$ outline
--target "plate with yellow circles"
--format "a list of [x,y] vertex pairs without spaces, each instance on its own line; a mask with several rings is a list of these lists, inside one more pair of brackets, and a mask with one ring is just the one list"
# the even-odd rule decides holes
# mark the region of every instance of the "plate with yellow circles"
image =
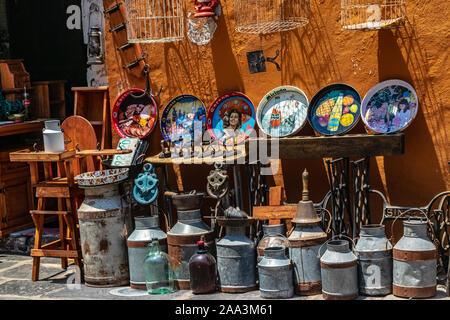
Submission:
[[345,133],[352,129],[359,119],[360,115],[361,99],[359,93],[352,87],[346,84],[337,83],[326,86],[317,92],[312,99],[308,109],[308,120],[310,124],[316,132],[322,135],[336,135]]

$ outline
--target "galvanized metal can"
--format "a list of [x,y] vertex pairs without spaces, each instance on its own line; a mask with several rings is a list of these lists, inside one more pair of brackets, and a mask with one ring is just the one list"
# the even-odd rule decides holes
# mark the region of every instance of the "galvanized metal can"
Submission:
[[173,196],[173,202],[177,209],[178,221],[170,230],[167,234],[168,251],[171,261],[171,265],[174,272],[174,283],[176,289],[186,290],[190,289],[189,263],[190,257],[197,253],[197,244],[204,236],[204,241],[208,247],[209,252],[214,256],[215,252],[215,237],[213,232],[202,220],[200,208],[204,194],[184,194]]
[[259,284],[260,296],[264,298],[274,299],[277,298],[289,298],[293,296],[294,292],[294,288],[293,265],[290,259],[286,255],[286,249],[283,245],[278,247],[268,247],[264,249],[264,255],[262,259],[258,264]]
[[148,244],[150,244],[153,238],[158,239],[161,251],[167,252],[167,236],[159,227],[159,216],[139,216],[135,218],[135,229],[131,235],[127,238],[128,255],[130,278],[130,287],[134,289],[146,290],[146,286],[144,268],[144,261],[148,254]]
[[101,287],[106,287],[127,285],[129,282],[129,272],[127,248],[126,243],[125,220],[125,213],[128,208],[128,203],[122,199],[119,193],[118,183],[85,188],[85,198],[78,211],[79,226],[84,266],[84,278],[86,286]]
[[354,250],[358,260],[359,293],[363,295],[372,296],[384,296],[392,293],[392,245],[386,237],[384,225],[366,225],[361,227],[359,239]]
[[290,234],[289,239],[290,244],[289,251],[289,256],[292,260],[294,267],[294,271],[295,293],[299,295],[311,295],[320,294],[322,291],[321,271],[319,257],[319,249],[326,241],[327,237],[326,233],[315,223],[311,224],[296,224],[294,231]]
[[322,286],[322,295],[325,300],[348,300],[356,298],[358,294],[357,258],[350,249],[348,241],[342,240],[332,240],[327,243],[327,249],[320,259]]
[[437,256],[437,250],[435,244],[428,239],[427,234],[427,221],[411,220],[413,221],[404,221],[404,232],[403,236],[395,245],[393,249],[393,294],[400,297],[411,298],[426,298],[436,296]]
[[285,237],[286,232],[286,228],[284,224],[279,224],[277,225],[262,225],[263,232],[263,236],[259,242],[257,246],[257,262],[260,262],[264,256],[264,249],[270,247],[275,247],[284,246],[288,255],[289,242],[286,236]]
[[239,293],[246,292],[257,289],[256,280],[256,249],[254,243],[246,235],[246,227],[252,222],[251,218],[244,220],[218,220],[218,224],[226,227],[226,236],[217,242],[217,256],[218,278],[218,284],[220,291],[228,293]]

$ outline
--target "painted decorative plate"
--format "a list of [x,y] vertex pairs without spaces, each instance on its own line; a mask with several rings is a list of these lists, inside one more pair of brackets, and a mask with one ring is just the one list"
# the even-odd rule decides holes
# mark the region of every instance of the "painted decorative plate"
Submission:
[[418,100],[417,95],[413,87],[405,81],[393,79],[379,83],[369,90],[363,100],[361,108],[361,116],[364,123],[369,129],[377,133],[391,133],[401,131],[410,125],[417,113],[418,107]]
[[259,128],[265,133],[273,137],[284,137],[296,134],[304,125],[307,119],[308,100],[305,94],[298,88],[291,86],[280,86],[267,93],[260,102],[257,109],[256,118]]
[[191,141],[193,140],[201,139],[203,131],[206,126],[206,109],[203,102],[198,98],[192,95],[180,95],[170,101],[163,111],[161,122],[161,129],[163,137],[176,144],[183,142],[184,145],[190,145]]
[[253,129],[256,123],[255,116],[255,110],[252,102],[247,96],[239,92],[229,92],[216,99],[208,110],[207,119],[207,128],[212,138],[228,145],[233,144],[238,144],[244,141],[249,135]]
[[122,93],[117,99],[114,104],[111,117],[113,126],[117,133],[123,138],[137,138],[141,139],[145,137],[153,130],[156,125],[158,117],[158,109],[155,100],[147,94],[141,89],[133,88]]
[[352,129],[359,119],[360,113],[361,100],[360,96],[356,90],[350,86],[345,84],[336,83],[327,86],[318,91],[311,100],[308,111],[308,120],[314,130],[320,134],[328,136],[342,134]]
[[119,168],[117,169],[112,169],[97,171],[92,171],[77,175],[74,179],[78,182],[78,186],[83,187],[91,187],[109,184],[119,182],[128,178],[129,168]]

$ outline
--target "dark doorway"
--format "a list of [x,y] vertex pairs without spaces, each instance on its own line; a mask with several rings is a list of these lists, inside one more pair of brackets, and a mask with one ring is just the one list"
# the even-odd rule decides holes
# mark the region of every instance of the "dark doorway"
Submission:
[[81,17],[81,0],[6,0],[7,16],[8,16],[9,48],[11,59],[24,59],[24,67],[30,75],[32,81],[67,80],[66,89],[66,115],[73,115],[73,93],[70,88],[76,86],[86,86],[86,46],[83,41]]

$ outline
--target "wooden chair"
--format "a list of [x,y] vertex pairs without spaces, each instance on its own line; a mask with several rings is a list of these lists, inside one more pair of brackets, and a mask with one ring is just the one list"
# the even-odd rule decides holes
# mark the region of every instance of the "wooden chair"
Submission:
[[[34,247],[29,254],[33,257],[32,280],[36,282],[39,278],[40,260],[41,257],[57,257],[61,258],[61,267],[66,270],[68,263],[68,258],[73,258],[76,265],[82,270],[82,257],[79,232],[77,227],[76,206],[74,202],[76,200],[72,161],[76,154],[75,150],[56,153],[36,152],[31,152],[29,149],[10,153],[10,161],[28,162],[30,169],[32,186],[35,187],[35,195],[37,199],[37,210],[29,210],[36,228]],[[59,239],[51,243],[42,245],[42,240],[45,218],[50,215],[56,215],[59,223]],[[58,206],[56,211],[47,209],[47,199],[56,197]],[[44,171],[44,178],[40,177],[38,165],[42,164]]]

